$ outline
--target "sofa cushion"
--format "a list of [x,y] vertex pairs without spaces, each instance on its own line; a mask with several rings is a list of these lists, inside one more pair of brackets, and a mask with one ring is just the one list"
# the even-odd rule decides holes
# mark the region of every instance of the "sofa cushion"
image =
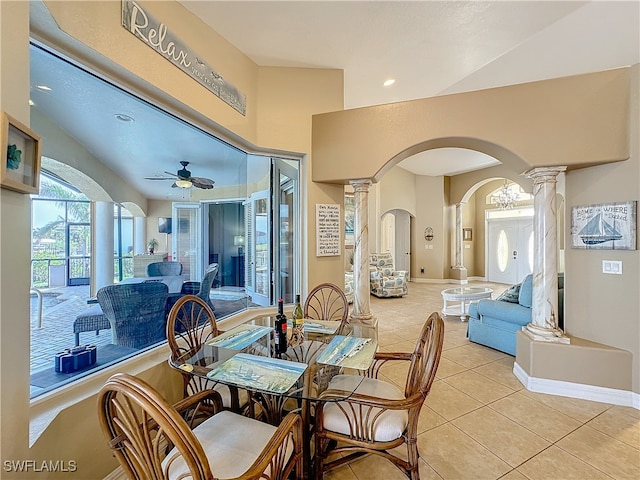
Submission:
[[496,298],[496,300],[503,301],[511,303],[519,303],[519,295],[521,284],[513,285]]
[[[476,308],[472,312],[477,312],[480,317],[482,322],[489,322],[490,318],[521,325],[526,325],[531,322],[531,309],[518,304],[485,299],[478,301]],[[472,311],[470,307],[469,315],[471,316]]]
[[532,304],[532,275],[530,274],[526,276],[521,285],[519,296],[519,304],[525,307],[531,308]]

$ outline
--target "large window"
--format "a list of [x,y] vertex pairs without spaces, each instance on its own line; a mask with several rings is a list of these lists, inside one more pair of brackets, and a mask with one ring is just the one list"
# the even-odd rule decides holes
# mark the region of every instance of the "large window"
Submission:
[[[299,195],[299,158],[273,158],[268,152],[249,153],[214,136],[201,125],[193,125],[129,93],[110,82],[84,70],[41,47],[31,45],[32,124],[55,128],[56,158],[51,159],[58,177],[43,177],[41,196],[33,198],[32,323],[31,381],[32,397],[153,346],[133,350],[121,348],[107,318],[100,315],[100,305],[88,303],[92,294],[89,286],[111,277],[104,265],[107,242],[100,244],[105,221],[101,203],[95,205],[92,224],[91,200],[108,202],[108,198],[118,198],[113,214],[113,282],[125,282],[134,275],[141,250],[139,245],[160,239],[156,253],[183,264],[182,276],[185,281],[201,282],[210,263],[218,263],[218,272],[208,293],[218,321],[241,310],[274,305],[280,296],[290,303],[300,290],[300,228],[302,224]],[[98,362],[93,366],[64,376],[53,370],[55,354],[76,345],[97,345]],[[65,142],[71,159],[83,158],[83,173],[65,164]],[[193,181],[182,181],[183,168],[189,171]],[[87,172],[100,172],[101,178],[87,178]],[[79,317],[88,315],[92,318],[80,323]],[[52,198],[47,192],[56,190],[60,193]]]

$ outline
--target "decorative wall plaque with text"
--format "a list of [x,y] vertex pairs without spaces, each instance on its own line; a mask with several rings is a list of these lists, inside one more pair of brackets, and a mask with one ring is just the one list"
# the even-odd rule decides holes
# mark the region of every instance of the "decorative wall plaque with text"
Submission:
[[340,216],[340,204],[316,204],[316,256],[337,256],[341,255],[341,239]]
[[157,20],[143,9],[137,2],[130,0],[122,0],[122,25],[131,33],[198,82],[240,113],[246,116],[246,96],[235,87],[228,82],[199,56],[168,30],[166,25]]

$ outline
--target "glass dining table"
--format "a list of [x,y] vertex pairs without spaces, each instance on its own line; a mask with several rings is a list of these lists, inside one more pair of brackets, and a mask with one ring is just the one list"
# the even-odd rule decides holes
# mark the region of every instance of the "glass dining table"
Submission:
[[[275,315],[256,318],[226,331],[202,345],[198,351],[189,352],[174,360],[168,360],[173,368],[210,380],[212,387],[216,382],[247,390],[250,394],[251,415],[255,416],[255,406],[259,406],[266,422],[277,425],[288,411],[298,411],[303,419],[305,435],[310,435],[310,418],[311,406],[328,387],[329,383],[334,376],[346,372],[350,373],[366,371],[372,363],[377,347],[377,333],[375,328],[334,321],[322,321],[306,319],[304,323],[304,334],[295,345],[288,342],[286,353],[275,354],[273,338]],[[332,401],[345,400],[354,393],[360,383],[355,382],[352,389],[342,391],[342,395],[332,396]],[[309,451],[305,455],[305,462],[309,460]],[[287,329],[290,333],[293,327],[289,324]],[[309,441],[304,441],[308,450]]]

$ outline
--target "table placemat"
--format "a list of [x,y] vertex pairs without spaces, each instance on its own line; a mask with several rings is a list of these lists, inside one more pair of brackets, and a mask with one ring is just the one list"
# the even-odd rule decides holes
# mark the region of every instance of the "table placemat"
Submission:
[[261,326],[242,324],[216,337],[207,343],[209,344],[207,345],[235,350],[241,350],[270,333],[272,329],[267,326]]
[[[341,321],[327,321],[312,319],[304,319],[304,333],[333,334],[337,331],[341,324]],[[288,328],[292,328],[292,323],[291,320],[288,324]]]
[[377,347],[377,343],[374,339],[337,335],[332,340],[317,359],[318,363],[362,370],[369,368]]
[[240,387],[280,394],[287,392],[297,381],[307,368],[307,364],[268,357],[239,353],[228,360],[207,374],[211,380],[232,384]]

